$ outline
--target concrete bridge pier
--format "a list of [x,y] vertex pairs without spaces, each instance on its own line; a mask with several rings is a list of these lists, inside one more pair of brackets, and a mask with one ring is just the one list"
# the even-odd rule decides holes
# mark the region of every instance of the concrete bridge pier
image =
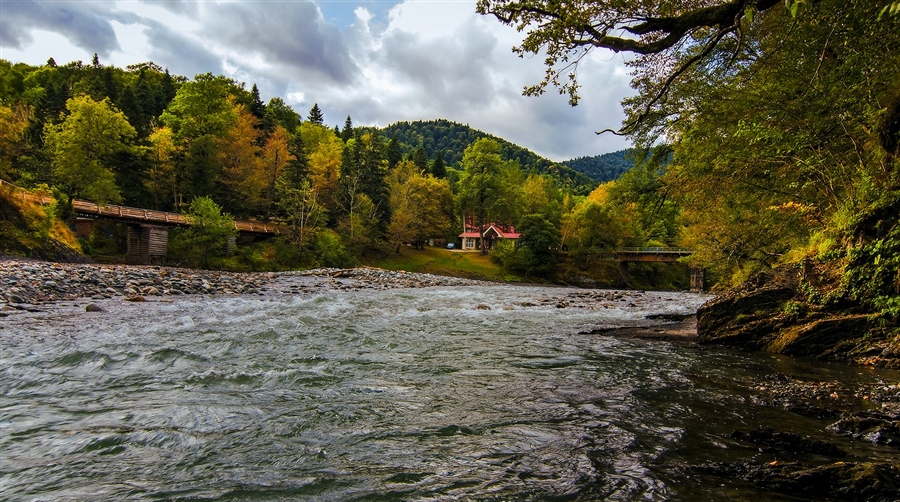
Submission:
[[129,264],[139,264],[144,265],[161,263],[165,262],[168,239],[168,227],[156,225],[136,224],[128,224],[127,235],[127,251],[126,262]]
[[701,292],[705,290],[705,270],[701,267],[693,267],[693,265],[690,269],[690,292]]

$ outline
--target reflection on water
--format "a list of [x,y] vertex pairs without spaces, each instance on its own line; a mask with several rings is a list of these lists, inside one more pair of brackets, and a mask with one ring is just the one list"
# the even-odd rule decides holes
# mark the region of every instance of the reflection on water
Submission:
[[[630,307],[559,309],[533,300],[559,290],[495,286],[296,296],[184,298],[168,303],[104,303],[109,312],[85,313],[81,303],[6,318],[1,330],[0,391],[0,494],[8,499],[273,499],[366,500],[533,499],[687,500],[761,496],[753,487],[684,476],[682,465],[747,457],[747,448],[728,439],[730,431],[770,424],[805,434],[821,434],[821,423],[774,408],[755,406],[737,383],[773,370],[834,378],[872,378],[840,366],[786,368],[790,360],[674,345],[577,334],[589,329],[642,319],[648,314],[693,312],[703,299],[689,294],[646,293]],[[879,455],[863,446],[840,444],[856,455]]]

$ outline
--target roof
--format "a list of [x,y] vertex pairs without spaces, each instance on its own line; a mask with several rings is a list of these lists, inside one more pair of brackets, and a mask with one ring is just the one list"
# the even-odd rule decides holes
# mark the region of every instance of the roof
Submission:
[[475,232],[464,232],[458,236],[464,238],[480,238],[485,236],[493,230],[493,232],[496,236],[500,238],[513,239],[517,239],[520,237],[520,233],[510,232],[504,232],[499,229],[494,225],[490,225],[483,233]]

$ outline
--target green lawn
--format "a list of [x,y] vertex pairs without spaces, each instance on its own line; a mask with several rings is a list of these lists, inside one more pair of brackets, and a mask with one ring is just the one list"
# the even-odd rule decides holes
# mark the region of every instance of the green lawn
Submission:
[[484,280],[511,282],[522,282],[522,278],[502,270],[500,266],[491,261],[490,256],[483,256],[477,252],[471,252],[451,251],[446,249],[434,247],[426,247],[423,251],[403,246],[398,254],[394,248],[378,253],[369,255],[361,259],[362,264],[369,266],[390,270],[401,270],[405,271]]

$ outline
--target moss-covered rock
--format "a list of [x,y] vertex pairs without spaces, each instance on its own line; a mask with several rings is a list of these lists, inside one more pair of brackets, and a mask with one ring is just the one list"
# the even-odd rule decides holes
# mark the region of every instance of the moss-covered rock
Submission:
[[889,367],[900,367],[900,331],[883,324],[884,320],[877,315],[865,311],[860,304],[847,302],[826,306],[811,303],[799,279],[799,272],[787,268],[759,274],[745,283],[713,299],[699,309],[697,327],[699,344],[721,344],[749,350],[762,350],[789,355],[846,361]]

